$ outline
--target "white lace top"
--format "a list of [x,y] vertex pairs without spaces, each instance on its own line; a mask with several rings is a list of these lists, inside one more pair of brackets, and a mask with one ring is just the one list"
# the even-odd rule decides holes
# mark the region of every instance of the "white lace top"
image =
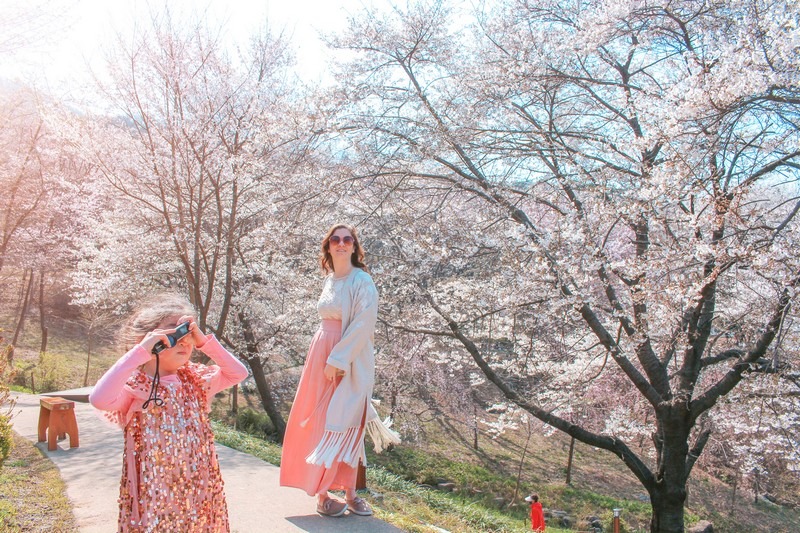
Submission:
[[322,291],[317,306],[319,314],[322,319],[331,319],[342,320],[342,315],[343,300],[342,296],[347,276],[337,279],[332,275],[328,275],[325,280]]

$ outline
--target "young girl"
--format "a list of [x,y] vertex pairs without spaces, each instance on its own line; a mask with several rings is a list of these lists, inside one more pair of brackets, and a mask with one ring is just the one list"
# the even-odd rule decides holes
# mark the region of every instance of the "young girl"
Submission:
[[[90,403],[123,429],[125,442],[119,504],[118,532],[182,531],[203,532],[229,532],[226,502],[209,417],[211,399],[218,392],[242,381],[248,375],[247,368],[222,347],[213,335],[205,336],[193,319],[193,308],[184,298],[174,295],[163,295],[138,308],[123,331],[123,341],[127,352],[99,379],[90,396]],[[177,325],[189,322],[189,333],[178,340],[175,345],[160,352],[157,360],[152,350],[159,341],[170,347],[167,335],[175,332]],[[217,365],[206,366],[188,361],[195,347],[211,358]],[[156,386],[154,399],[150,393],[155,380]]]
[[540,503],[538,494],[534,493],[525,498],[526,502],[530,503],[531,507],[530,511],[531,527],[533,531],[540,532],[544,532],[546,528],[546,524],[544,519],[542,503]]

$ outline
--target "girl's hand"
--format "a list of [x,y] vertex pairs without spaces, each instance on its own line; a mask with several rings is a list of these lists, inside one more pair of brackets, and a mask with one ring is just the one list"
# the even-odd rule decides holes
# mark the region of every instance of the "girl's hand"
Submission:
[[157,329],[147,333],[139,344],[144,349],[149,353],[151,353],[155,345],[159,342],[163,342],[167,346],[169,346],[169,340],[167,336],[168,333],[172,333],[175,329],[169,330]]
[[338,376],[343,375],[346,373],[340,369],[329,364],[326,364],[324,371],[325,378],[328,380],[334,380]]
[[[176,327],[166,329],[156,329],[146,334],[139,345],[147,351],[151,353],[153,348],[158,342],[162,342],[165,346],[170,347],[170,341],[167,335],[176,332]],[[191,338],[195,347],[200,347],[207,341],[206,337],[202,332],[192,316],[187,315],[180,318],[176,326],[184,323],[189,322],[189,334],[186,336]]]
[[204,345],[207,339],[206,336],[200,329],[196,322],[194,317],[187,315],[188,316],[183,316],[179,319],[178,324],[189,322],[189,333],[192,337],[195,347],[199,348]]

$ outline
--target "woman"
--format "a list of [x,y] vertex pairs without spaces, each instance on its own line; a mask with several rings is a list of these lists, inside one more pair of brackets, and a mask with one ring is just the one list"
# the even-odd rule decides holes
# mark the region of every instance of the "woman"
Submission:
[[[323,322],[312,341],[289,418],[284,439],[281,463],[281,485],[301,488],[311,496],[317,495],[317,512],[326,516],[341,516],[349,509],[351,513],[364,516],[373,514],[369,504],[357,495],[355,489],[359,461],[366,465],[364,434],[369,432],[378,453],[390,443],[400,443],[399,436],[380,420],[371,402],[374,379],[374,355],[373,342],[378,304],[377,291],[364,263],[364,253],[353,226],[338,224],[329,229],[321,245],[320,263],[326,275],[317,307]],[[345,490],[345,502],[330,497],[328,490]]]

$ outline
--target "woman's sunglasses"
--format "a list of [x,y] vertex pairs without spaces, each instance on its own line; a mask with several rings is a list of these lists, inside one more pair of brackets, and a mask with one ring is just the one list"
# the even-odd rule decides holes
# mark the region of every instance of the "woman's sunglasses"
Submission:
[[350,236],[339,237],[339,236],[334,235],[329,238],[329,242],[337,246],[341,241],[346,245],[354,244],[354,237]]

